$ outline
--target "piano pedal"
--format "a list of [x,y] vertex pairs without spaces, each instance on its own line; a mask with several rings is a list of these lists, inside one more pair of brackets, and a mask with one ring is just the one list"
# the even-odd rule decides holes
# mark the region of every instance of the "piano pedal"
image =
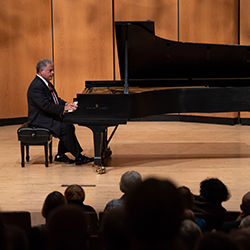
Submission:
[[102,174],[106,173],[106,168],[104,166],[100,165],[93,165],[94,168],[95,166],[95,172],[99,173],[97,174]]

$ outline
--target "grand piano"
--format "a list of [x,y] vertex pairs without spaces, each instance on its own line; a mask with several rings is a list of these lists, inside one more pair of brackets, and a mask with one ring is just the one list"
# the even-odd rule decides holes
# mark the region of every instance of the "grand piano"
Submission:
[[[170,113],[190,113],[237,112],[250,110],[250,46],[192,43],[178,42],[164,39],[155,35],[153,21],[144,22],[116,22],[115,24],[121,80],[117,81],[85,81],[87,92],[78,94],[74,101],[78,101],[78,109],[74,112],[65,114],[64,121],[88,127],[92,130],[94,141],[94,165],[98,174],[105,173],[105,159],[111,155],[112,151],[108,145],[120,124],[126,124],[130,119]],[[97,94],[91,90],[97,88],[109,88],[109,93]],[[108,127],[115,127],[108,137]],[[122,91],[114,91],[114,89],[122,89]],[[131,90],[137,88],[136,93]]]

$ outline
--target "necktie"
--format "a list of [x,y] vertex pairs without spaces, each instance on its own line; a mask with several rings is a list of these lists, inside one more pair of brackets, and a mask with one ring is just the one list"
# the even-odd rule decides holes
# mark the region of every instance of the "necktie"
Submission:
[[56,104],[59,104],[58,100],[55,93],[51,83],[48,83],[49,90],[51,91],[54,101]]
[[[49,81],[48,85],[49,89],[51,92],[55,103],[58,104],[59,104],[58,100],[53,88],[51,83]],[[59,114],[60,118],[62,118],[61,114],[60,116]]]

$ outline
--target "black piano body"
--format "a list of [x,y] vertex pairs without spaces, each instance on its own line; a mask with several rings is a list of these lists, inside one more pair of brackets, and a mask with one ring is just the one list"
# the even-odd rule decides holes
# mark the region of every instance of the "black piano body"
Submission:
[[[108,145],[119,124],[126,124],[129,119],[169,113],[190,113],[237,112],[250,110],[250,46],[190,43],[171,41],[155,36],[154,31],[154,22],[149,21],[145,22],[115,22],[121,81],[86,81],[86,89],[99,88],[123,88],[123,92],[119,94],[77,94],[78,108],[75,112],[64,115],[64,121],[88,127],[92,130],[94,137],[94,165],[102,166],[105,158],[111,155],[111,151]],[[130,93],[131,87],[149,88],[149,91]],[[111,126],[115,127],[109,138],[107,138],[107,130]],[[97,172],[101,173],[106,171],[97,168]],[[154,90],[150,91],[151,86]]]

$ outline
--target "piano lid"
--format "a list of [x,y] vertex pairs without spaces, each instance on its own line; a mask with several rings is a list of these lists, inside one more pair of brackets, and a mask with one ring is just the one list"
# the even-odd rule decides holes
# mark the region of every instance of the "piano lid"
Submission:
[[127,41],[128,55],[128,79],[170,79],[185,78],[189,79],[198,78],[246,78],[250,77],[250,46],[236,45],[213,44],[191,43],[179,42],[168,40],[155,36],[154,31],[154,22],[149,21],[145,22],[115,22],[117,42],[121,79],[125,78],[125,41]]

